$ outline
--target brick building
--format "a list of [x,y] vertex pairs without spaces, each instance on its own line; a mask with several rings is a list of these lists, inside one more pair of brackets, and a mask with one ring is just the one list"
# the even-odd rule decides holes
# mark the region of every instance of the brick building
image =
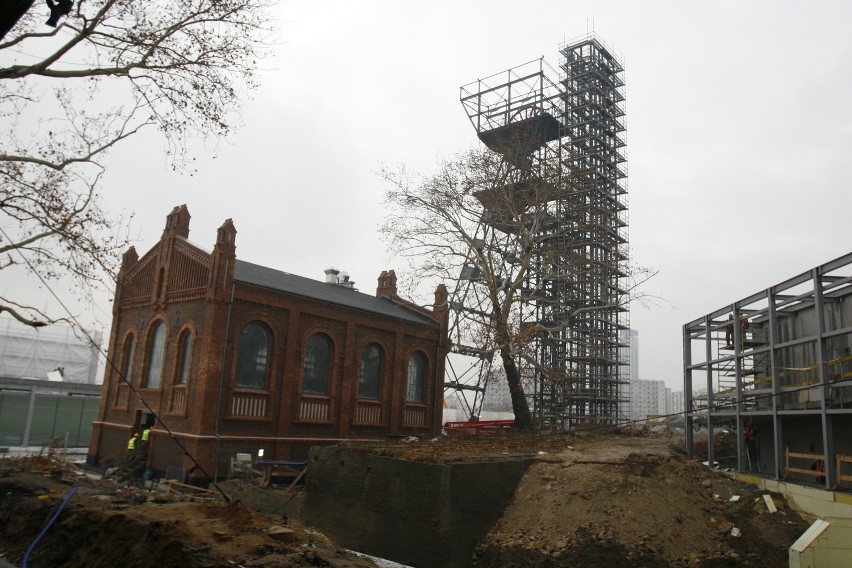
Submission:
[[91,463],[124,453],[129,433],[152,418],[141,397],[158,417],[151,439],[151,467],[161,470],[171,466],[193,469],[175,439],[191,453],[209,476],[224,475],[234,453],[254,453],[263,448],[268,459],[304,459],[311,445],[347,440],[375,440],[390,435],[437,435],[440,431],[448,316],[445,286],[435,289],[435,310],[424,309],[398,297],[394,271],[381,272],[375,296],[357,292],[348,281],[338,282],[334,270],[327,271],[326,282],[312,280],[236,259],[235,226],[229,218],[220,228],[211,254],[188,242],[190,214],[184,205],[169,213],[161,241],[140,258],[132,247],[125,255],[117,282],[109,347],[112,364],[105,373],[100,407],[89,450]]

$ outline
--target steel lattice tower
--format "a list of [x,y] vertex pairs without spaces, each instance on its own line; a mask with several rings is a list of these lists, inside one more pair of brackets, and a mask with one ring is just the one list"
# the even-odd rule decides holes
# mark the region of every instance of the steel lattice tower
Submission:
[[[590,36],[560,46],[560,66],[557,74],[541,58],[461,88],[461,101],[482,143],[502,156],[512,182],[505,188],[516,194],[532,181],[549,186],[547,209],[550,222],[542,224],[537,235],[542,263],[546,257],[549,271],[531,271],[526,288],[536,291],[522,309],[524,321],[532,320],[549,326],[567,319],[571,324],[557,332],[537,337],[534,341],[538,369],[523,372],[525,390],[536,422],[570,428],[585,424],[616,424],[625,420],[626,376],[629,318],[625,285],[628,256],[627,178],[624,130],[624,94],[623,65],[598,38]],[[468,272],[461,275],[452,304],[458,313],[477,308],[478,298],[475,281]],[[512,228],[504,225],[486,206],[479,232],[487,240],[511,239]]]

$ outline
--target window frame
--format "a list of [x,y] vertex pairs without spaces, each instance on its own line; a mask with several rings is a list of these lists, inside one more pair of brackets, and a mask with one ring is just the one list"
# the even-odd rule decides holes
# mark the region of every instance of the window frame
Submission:
[[[334,344],[330,336],[323,332],[318,332],[310,335],[305,344],[305,349],[302,367],[302,377],[301,388],[302,394],[318,396],[329,396],[331,381],[335,348]],[[324,367],[313,361],[315,353],[313,348],[316,344],[316,340],[322,340],[324,345],[327,349]],[[316,385],[321,382],[324,382],[324,389],[320,389]],[[319,377],[319,373],[324,370],[325,377]],[[308,387],[309,379],[313,384]],[[308,375],[309,369],[310,364],[311,376]],[[319,361],[320,364],[324,362]]]
[[[251,320],[243,326],[238,337],[237,349],[235,353],[234,374],[233,380],[235,388],[258,390],[267,390],[272,357],[272,333],[266,324],[259,320]],[[261,330],[265,337],[265,348],[255,348],[253,353],[243,353],[243,347],[249,345],[245,343],[244,336],[249,328]],[[241,383],[241,371],[245,370],[244,365],[253,366],[254,370],[251,374],[251,379],[261,378],[260,384],[253,384]],[[263,356],[263,372],[258,372],[259,360]]]
[[[130,382],[133,369],[133,360],[135,355],[136,343],[136,338],[134,333],[129,333],[124,340],[122,349],[123,363],[121,370],[122,375],[121,376],[126,382]],[[130,348],[128,349],[128,342]]]
[[[166,350],[166,343],[168,332],[165,322],[159,319],[154,321],[148,336],[147,352],[143,388],[152,389],[160,389],[162,385],[163,371],[165,366]],[[156,384],[152,384],[154,369],[156,369]]]
[[190,372],[192,368],[192,360],[194,339],[192,329],[186,328],[179,334],[177,344],[177,350],[178,354],[175,380],[174,384],[178,386],[184,386],[188,385]]
[[[426,371],[428,364],[428,360],[424,353],[420,351],[415,351],[409,357],[406,366],[406,377],[405,402],[412,404],[424,404],[425,397],[426,375]],[[421,364],[419,367],[419,376],[412,377],[412,364],[418,360]],[[419,378],[419,385],[416,384]],[[420,392],[413,392],[416,390]]]
[[[373,401],[377,401],[381,400],[381,390],[383,381],[384,361],[384,354],[383,350],[379,344],[375,342],[368,342],[361,351],[358,379],[357,392],[357,398],[360,400]],[[365,356],[370,349],[375,350],[377,361],[374,371],[375,375],[374,379],[375,385],[367,384],[364,377],[365,371]],[[365,385],[372,388],[369,389],[375,392],[375,396],[364,395]]]

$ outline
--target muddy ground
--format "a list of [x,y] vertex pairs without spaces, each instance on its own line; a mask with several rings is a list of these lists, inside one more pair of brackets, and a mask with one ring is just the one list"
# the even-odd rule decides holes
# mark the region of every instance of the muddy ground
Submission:
[[38,457],[24,460],[0,460],[0,558],[19,566],[35,538],[59,508],[73,486],[79,488],[58,518],[33,549],[28,562],[31,568],[160,567],[290,567],[320,566],[338,568],[375,568],[374,563],[335,546],[324,536],[283,517],[257,513],[237,499],[229,501],[176,493],[152,492],[80,475]]
[[[777,495],[771,495],[778,512],[769,514],[762,492],[683,457],[680,440],[670,435],[607,434],[506,435],[492,438],[461,438],[385,443],[359,449],[400,459],[447,462],[481,460],[498,455],[526,455],[534,462],[519,486],[510,506],[476,550],[471,567],[530,568],[572,566],[691,566],[710,567],[733,566],[774,567],[787,565],[787,549],[809,525]],[[229,482],[223,486],[233,498],[230,503],[182,494],[151,493],[76,474],[40,459],[0,461],[0,555],[18,566],[31,543],[58,508],[73,484],[79,488],[57,521],[33,549],[29,567],[157,566],[203,567],[262,566],[277,567],[316,566],[355,568],[374,566],[372,562],[342,549],[298,522],[299,496],[260,488],[253,482]],[[294,533],[276,537],[273,533],[285,523]]]

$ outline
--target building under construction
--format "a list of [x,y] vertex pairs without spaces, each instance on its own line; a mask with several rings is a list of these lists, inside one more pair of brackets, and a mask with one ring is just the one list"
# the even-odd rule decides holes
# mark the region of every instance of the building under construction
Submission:
[[[629,326],[625,270],[628,259],[627,176],[625,147],[623,66],[602,41],[591,35],[561,46],[558,72],[540,59],[461,87],[461,101],[480,141],[503,158],[507,184],[493,189],[496,193],[545,204],[547,216],[535,223],[536,268],[529,271],[525,283],[527,294],[519,316],[524,323],[532,321],[551,330],[531,338],[536,364],[522,368],[522,382],[536,422],[570,428],[583,424],[615,424],[624,419],[628,363],[625,331]],[[483,241],[512,241],[520,227],[510,224],[482,197],[484,211],[479,229]],[[477,303],[476,280],[469,271],[462,274],[451,305],[459,311]]]
[[[852,252],[731,303],[684,325],[683,336],[685,402],[687,410],[687,452],[694,454],[693,425],[708,428],[708,460],[726,467],[778,478],[817,483],[827,488],[852,488],[852,438],[848,434],[852,425]],[[715,446],[721,441],[713,433],[737,431],[735,449]]]

